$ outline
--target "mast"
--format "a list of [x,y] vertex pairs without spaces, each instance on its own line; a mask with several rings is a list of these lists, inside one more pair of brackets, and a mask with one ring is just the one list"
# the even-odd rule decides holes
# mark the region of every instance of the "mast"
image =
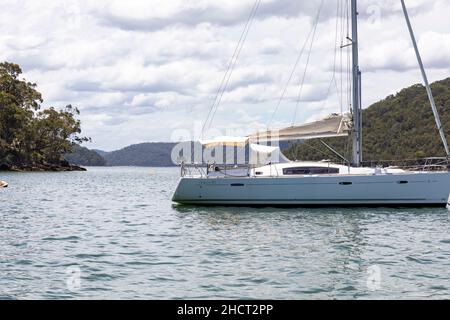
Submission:
[[446,152],[446,156],[449,157],[449,149],[445,135],[435,103],[435,101],[427,77],[416,41],[412,27],[409,18],[406,6],[405,5],[404,0],[401,0],[402,7],[405,17],[408,28],[414,48],[416,55],[421,71],[423,79],[435,119],[436,124],[439,131],[440,136]]
[[352,104],[353,122],[352,143],[353,149],[352,164],[357,167],[361,166],[362,156],[362,152],[361,135],[362,131],[361,106],[361,90],[360,79],[361,75],[359,67],[358,48],[358,37],[357,18],[358,14],[357,7],[357,0],[351,0],[351,7],[352,43]]

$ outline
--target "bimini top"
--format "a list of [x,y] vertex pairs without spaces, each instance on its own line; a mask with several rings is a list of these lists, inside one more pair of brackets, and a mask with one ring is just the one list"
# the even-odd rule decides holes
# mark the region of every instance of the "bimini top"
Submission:
[[252,134],[247,137],[253,142],[274,141],[301,140],[319,138],[345,136],[348,136],[351,130],[352,124],[351,118],[349,114],[333,114],[322,120],[312,122],[294,126],[287,127],[279,129],[273,129]]
[[248,137],[241,137],[225,136],[221,136],[213,139],[199,140],[200,144],[206,148],[210,147],[221,146],[245,146],[248,142]]

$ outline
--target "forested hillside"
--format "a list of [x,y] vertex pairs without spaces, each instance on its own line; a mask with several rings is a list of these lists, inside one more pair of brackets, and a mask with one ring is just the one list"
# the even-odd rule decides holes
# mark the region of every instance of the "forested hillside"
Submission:
[[[424,86],[418,84],[407,88],[378,102],[363,110],[363,160],[390,160],[411,159],[435,156],[446,156],[442,145]],[[323,146],[320,141],[313,140],[300,144],[295,144],[285,150],[285,154],[291,159],[308,160],[335,159],[337,158]],[[447,138],[450,138],[450,78],[435,82],[431,85],[442,124],[445,130]],[[330,138],[323,140],[350,159],[351,145],[350,138]]]
[[132,145],[119,150],[103,154],[108,166],[172,166],[174,165],[171,160],[171,153],[175,143],[142,143],[138,144]]
[[89,150],[88,148],[77,145],[75,145],[72,152],[68,153],[64,156],[67,161],[72,164],[83,166],[102,166],[106,165],[106,160],[99,154],[94,150]]

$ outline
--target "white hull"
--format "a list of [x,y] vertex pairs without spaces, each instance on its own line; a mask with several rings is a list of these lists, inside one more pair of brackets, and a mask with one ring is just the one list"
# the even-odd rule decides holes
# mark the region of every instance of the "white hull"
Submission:
[[[252,166],[248,166],[244,172],[239,172],[239,166],[233,166],[228,171],[226,165],[222,168],[214,162],[208,162],[206,172],[200,170],[200,176],[185,176],[185,166],[182,162],[182,177],[173,198],[174,202],[190,204],[233,205],[415,205],[433,205],[446,206],[449,200],[450,186],[450,172],[413,172],[391,167],[385,168],[361,168],[361,126],[361,75],[358,60],[357,1],[351,0],[351,8],[352,84],[352,122],[344,121],[344,117],[332,117],[321,121],[274,130],[263,131],[246,137],[219,137],[213,140],[205,140],[200,143],[205,147],[222,146],[236,146],[248,143],[251,150],[250,155],[256,152],[256,157],[249,156]],[[273,141],[300,140],[347,135],[352,134],[352,162],[356,166],[348,167],[323,161],[319,162],[300,162],[280,161],[285,159],[272,159],[272,155],[280,155],[280,150],[271,146],[262,146],[254,143]],[[416,44],[403,0],[402,5],[435,118],[448,160],[449,152],[444,133]],[[439,169],[449,169],[448,161],[443,161]],[[218,158],[220,164],[223,159]],[[254,165],[259,167],[251,169]]]
[[264,205],[268,206],[277,205],[311,206],[344,205],[366,205],[387,206],[391,205],[446,206],[449,200],[450,186],[450,172],[407,172],[377,175],[364,174],[300,176],[217,178],[208,178],[182,177],[173,197],[174,202],[186,204],[221,205]]

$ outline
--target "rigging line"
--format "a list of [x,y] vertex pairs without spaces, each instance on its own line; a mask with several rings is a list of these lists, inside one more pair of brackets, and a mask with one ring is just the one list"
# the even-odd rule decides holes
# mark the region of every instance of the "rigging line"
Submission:
[[249,22],[253,13],[254,7],[256,3],[255,3],[247,20],[242,33],[241,34],[239,39],[232,56],[227,67],[226,71],[223,76],[212,105],[210,109],[204,124],[203,129],[204,130],[210,116],[210,115],[216,104],[221,91],[222,91],[227,75],[230,71],[232,65],[241,43]]
[[341,35],[342,46],[341,49],[342,54],[341,69],[341,85],[342,99],[343,103],[348,107],[347,111],[351,110],[349,103],[349,76],[349,54],[350,46],[346,45],[344,47],[344,40],[348,41],[349,27],[349,16],[348,12],[349,8],[349,0],[342,0],[341,15],[342,24]]
[[319,8],[314,28],[312,36],[305,66],[300,86],[295,109],[293,118],[292,123],[292,127],[294,125],[298,109],[299,104],[301,97],[303,89],[304,82],[306,75],[308,67],[312,49],[313,43],[314,45],[315,36],[320,16],[320,14],[323,4],[324,0],[322,0],[320,5]]
[[256,13],[260,4],[261,0],[257,0],[256,2],[256,6],[247,29],[244,36],[242,43],[237,53],[237,55],[233,65],[231,71],[228,75],[225,85],[219,97],[219,99],[217,103],[216,108],[213,112],[212,118],[209,126],[211,126],[212,122],[220,104],[222,100],[223,96],[227,89],[231,78],[231,76],[237,61],[237,59],[243,47],[243,45],[246,39]]
[[279,98],[278,102],[272,114],[270,119],[267,124],[268,129],[273,120],[274,116],[278,110],[285,95],[290,82],[291,82],[293,76],[299,63],[308,42],[313,31],[314,27],[312,26],[298,55],[287,82],[280,97]]
[[349,0],[346,0],[346,10],[347,26],[347,31],[346,38],[349,39],[350,37],[350,26],[349,11],[350,9],[349,4]]
[[350,161],[342,155],[332,147],[328,144],[322,139],[318,140],[332,152],[342,160],[343,160],[345,163],[350,164]]
[[[216,99],[215,104],[211,110],[212,114],[209,120],[208,131],[211,126],[216,113],[221,102],[223,96],[227,88],[236,64],[240,53],[242,49],[255,16],[261,2],[261,0],[256,0],[253,7],[242,34],[241,33],[241,38],[235,50],[234,59],[231,60],[231,65],[224,76],[223,81],[224,79],[224,84],[218,94],[218,99]],[[207,121],[203,127],[206,128]],[[202,132],[203,135],[204,128]]]
[[254,17],[254,13],[259,5],[260,0],[256,0],[253,6],[237,44],[235,48],[232,56],[228,64],[226,71],[223,76],[220,84],[217,91],[214,99],[203,125],[202,130],[202,138],[204,133],[205,129],[212,112],[216,105],[220,94],[223,90],[224,86],[228,73],[232,70],[238,55],[239,55],[239,48],[245,39],[244,38],[247,29],[250,22]]
[[[345,61],[344,60],[343,69],[343,79],[344,83],[343,83],[345,91],[345,98],[344,96],[346,105],[347,103],[347,109],[348,107],[348,102],[349,104],[348,97],[348,62],[349,50],[349,46],[346,46],[345,49],[343,56]],[[342,40],[347,39],[348,29],[348,0],[343,0],[343,8],[342,15],[343,13],[342,20],[343,18]]]
[[[325,152],[322,150],[313,146],[307,142],[305,142],[301,145],[304,145],[328,157],[330,154]],[[335,156],[334,153],[333,156]]]
[[224,86],[223,86],[217,101],[215,107],[212,112],[212,115],[209,122],[208,131],[211,126],[216,113],[218,109],[221,102],[223,96],[228,87],[229,82],[240,53],[242,49],[255,15],[261,1],[257,0],[255,3],[254,10],[249,18],[249,22],[245,29],[244,30],[243,35],[243,39],[239,46],[237,48],[237,52],[229,73],[228,74],[226,78]]
[[[340,6],[340,0],[338,0],[337,3],[336,11],[335,38],[335,46],[334,69],[333,73],[334,81],[336,92],[341,114],[343,114],[343,110],[342,99],[340,98],[341,92],[339,92],[338,83],[336,76],[337,52],[339,37],[338,32],[339,28]],[[340,51],[338,52],[341,52],[341,48]]]
[[340,26],[340,53],[340,103],[342,107],[343,105],[343,47],[342,49],[343,43],[343,29],[344,31],[343,23],[344,19],[343,18],[343,1],[339,0],[340,8],[340,13],[339,11],[341,25]]
[[334,80],[335,79],[336,71],[337,53],[337,51],[338,43],[337,45],[338,39],[338,24],[339,6],[339,2],[337,2],[336,17],[335,27],[334,50],[333,65],[333,69],[332,80]]
[[212,112],[217,104],[218,98],[223,89],[225,82],[226,79],[228,74],[233,67],[236,56],[239,48],[243,39],[245,32],[252,17],[256,5],[256,1],[247,20],[238,42],[236,46],[232,56],[230,60],[225,73],[218,88],[215,98],[206,118],[204,124],[202,128],[202,137],[203,137],[205,129]]
[[[338,101],[338,103],[340,106],[340,114],[342,114],[342,104],[340,103],[339,96],[339,91],[337,82],[336,77],[336,68],[337,58],[338,40],[339,18],[339,1],[337,1],[336,18],[335,27],[334,48],[333,67],[332,76],[327,90],[326,97],[328,98],[330,94],[332,86],[335,85],[336,93]],[[325,99],[322,105],[324,107],[327,101]]]
[[[345,68],[344,75],[345,81],[344,85],[345,89],[345,102],[349,111],[351,111],[351,108],[349,98],[349,72],[348,74],[349,68],[349,51],[350,47],[346,45],[345,50]],[[343,16],[343,22],[342,37],[348,40],[349,28],[349,15],[348,17],[349,4],[348,0],[343,0],[344,2],[345,7],[344,7],[342,12]]]
[[[350,110],[352,110],[352,92],[353,88],[352,75],[351,68],[352,70],[352,63],[351,58],[352,60],[351,51],[351,46],[347,47],[347,84],[348,90],[347,103],[349,107]],[[347,33],[346,38],[349,39],[350,37],[350,29],[351,31],[350,22],[351,21],[350,14],[350,0],[346,0],[347,8],[346,12],[347,26]]]

